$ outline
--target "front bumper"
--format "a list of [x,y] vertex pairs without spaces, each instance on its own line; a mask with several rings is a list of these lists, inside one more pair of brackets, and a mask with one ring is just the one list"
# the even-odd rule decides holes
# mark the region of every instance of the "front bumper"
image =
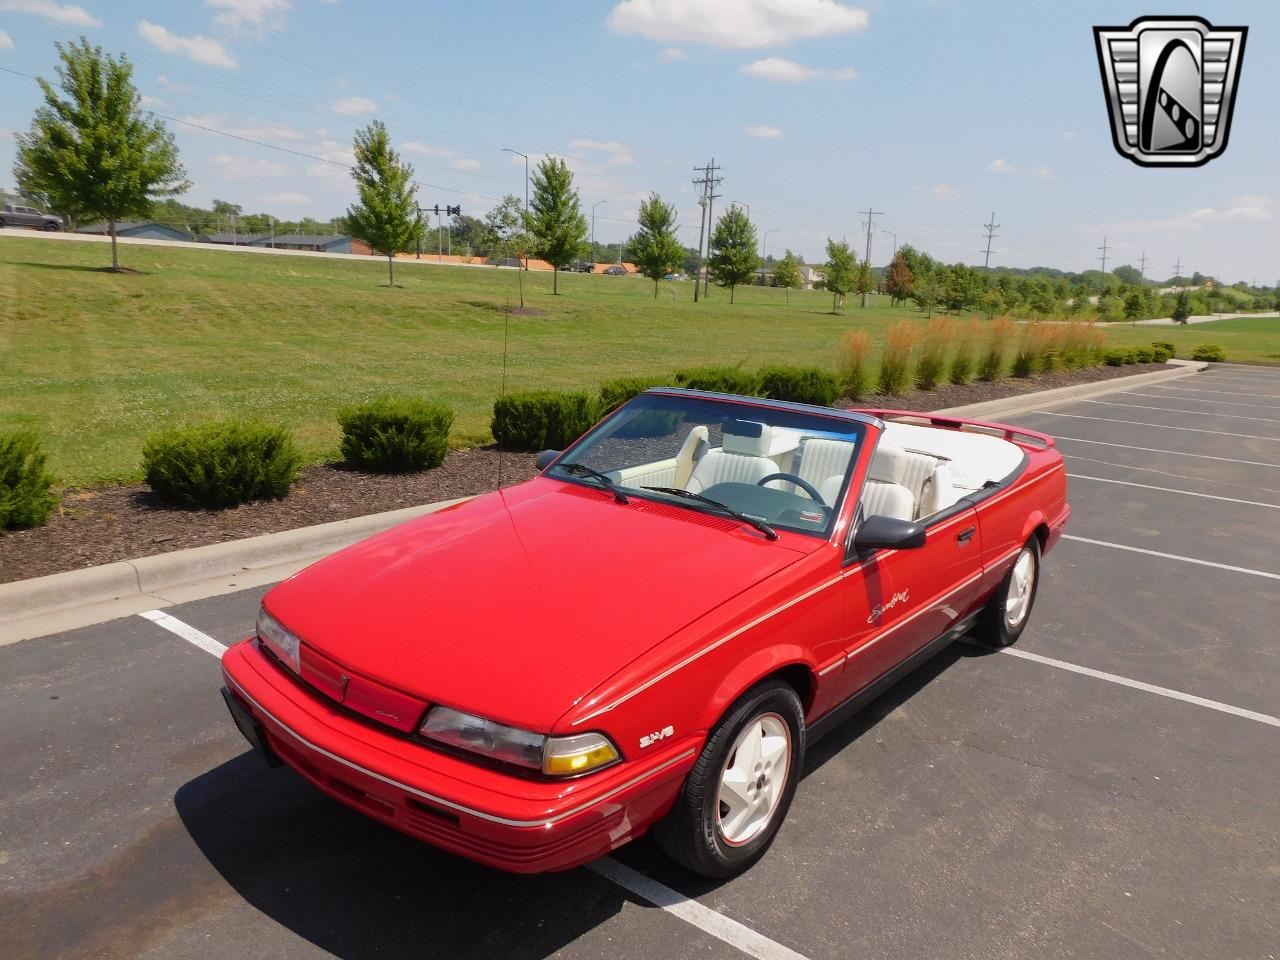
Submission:
[[684,777],[696,759],[696,746],[685,743],[642,761],[630,761],[577,780],[554,782],[526,779],[468,762],[360,722],[306,690],[267,658],[251,638],[228,649],[221,664],[229,693],[261,729],[264,753],[278,757],[329,796],[406,834],[488,865],[515,872],[530,873],[565,869],[601,856],[642,833],[669,809]]

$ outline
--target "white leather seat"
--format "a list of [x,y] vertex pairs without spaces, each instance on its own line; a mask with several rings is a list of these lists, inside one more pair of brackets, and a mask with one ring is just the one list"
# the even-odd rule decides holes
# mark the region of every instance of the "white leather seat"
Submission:
[[[815,487],[827,506],[835,506],[848,469],[854,447],[853,442],[814,437],[802,439],[798,456],[799,464],[795,474]],[[804,494],[803,488],[796,488],[795,492]]]
[[[955,499],[946,459],[919,451],[894,447],[896,457],[902,462],[901,481],[911,493],[916,513],[911,519],[921,519],[932,515],[952,503]],[[879,457],[883,442],[875,455]]]
[[909,521],[915,519],[915,501],[910,488],[903,483],[907,476],[908,465],[905,452],[900,448],[887,445],[881,442],[877,448],[871,462],[868,477],[861,499],[864,516],[886,516]]
[[678,453],[676,459],[675,486],[686,488],[696,466],[707,452],[709,445],[709,431],[705,425],[698,425],[693,427]]
[[778,472],[777,463],[767,456],[772,441],[771,428],[763,423],[748,421],[730,421],[723,426],[721,448],[708,450],[697,463],[686,487],[690,492],[699,493],[718,483],[733,482],[753,484],[771,473]]

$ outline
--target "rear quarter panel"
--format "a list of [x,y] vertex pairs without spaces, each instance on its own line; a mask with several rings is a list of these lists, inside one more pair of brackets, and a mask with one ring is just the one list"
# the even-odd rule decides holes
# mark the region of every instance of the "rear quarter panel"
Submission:
[[1005,489],[980,502],[977,507],[982,541],[984,569],[982,592],[984,597],[996,588],[1018,550],[1037,530],[1044,534],[1060,521],[1066,509],[1067,488],[1065,466],[1061,455],[1054,446],[1041,449],[1026,448],[1027,462],[1021,474]]

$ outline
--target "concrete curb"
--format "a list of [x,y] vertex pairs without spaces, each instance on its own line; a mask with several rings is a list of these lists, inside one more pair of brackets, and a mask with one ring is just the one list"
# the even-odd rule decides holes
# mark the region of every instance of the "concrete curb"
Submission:
[[4,584],[0,585],[0,645],[183,601],[258,585],[286,577],[312,562],[368,536],[467,499],[461,498],[135,559]]
[[1170,369],[1036,392],[940,410],[933,412],[975,419],[996,420],[1123,390],[1136,386],[1148,385],[1181,378],[1203,371],[1209,364],[1195,361],[1170,360],[1166,362]]
[[[333,552],[373,534],[461,501],[450,500],[238,540],[119,562],[0,585],[0,645],[71,629],[134,613],[274,582]],[[1202,371],[1208,364],[1169,360],[1170,369],[1021,395],[933,412],[977,419],[999,419],[1124,389],[1183,377]]]

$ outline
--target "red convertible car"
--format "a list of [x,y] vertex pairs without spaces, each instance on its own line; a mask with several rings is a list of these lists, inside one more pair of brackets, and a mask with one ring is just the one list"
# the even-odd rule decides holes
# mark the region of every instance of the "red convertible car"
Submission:
[[654,389],[621,406],[568,449],[539,456],[540,476],[401,525],[320,561],[266,594],[254,635],[226,651],[223,694],[241,731],[273,764],[283,761],[328,795],[407,834],[495,867],[524,872],[564,869],[597,857],[651,829],[669,856],[707,877],[730,877],[766,851],[792,802],[808,744],[933,653],[970,630],[990,645],[1011,644],[1023,631],[1036,595],[1040,565],[1068,519],[1064,465],[1050,437],[1030,431],[927,414],[839,410],[685,390]]

